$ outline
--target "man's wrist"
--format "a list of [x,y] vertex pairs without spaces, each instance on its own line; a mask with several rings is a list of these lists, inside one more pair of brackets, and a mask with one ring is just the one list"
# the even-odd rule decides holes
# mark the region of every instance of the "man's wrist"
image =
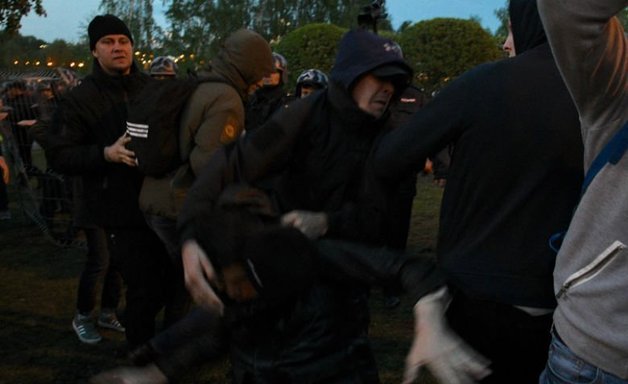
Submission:
[[109,147],[104,147],[103,150],[103,154],[105,161],[110,162],[112,162],[111,158],[109,157],[108,152]]

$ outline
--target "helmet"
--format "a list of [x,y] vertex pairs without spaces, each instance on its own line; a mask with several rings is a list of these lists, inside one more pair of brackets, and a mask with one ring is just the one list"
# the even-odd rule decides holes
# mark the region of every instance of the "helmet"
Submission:
[[165,56],[157,56],[152,62],[150,68],[150,76],[175,76],[178,68],[176,63],[171,57]]
[[274,53],[272,54],[273,58],[274,70],[281,72],[281,80],[284,85],[287,81],[288,71],[288,63],[285,57],[278,53]]
[[327,87],[328,83],[328,79],[327,75],[323,72],[317,69],[308,69],[300,74],[297,79],[296,84],[296,97],[301,97],[301,89],[303,85],[309,85],[314,87],[320,89]]
[[274,67],[275,69],[280,71],[285,72],[287,71],[288,63],[285,57],[278,53],[274,53],[273,51],[272,57],[273,55]]

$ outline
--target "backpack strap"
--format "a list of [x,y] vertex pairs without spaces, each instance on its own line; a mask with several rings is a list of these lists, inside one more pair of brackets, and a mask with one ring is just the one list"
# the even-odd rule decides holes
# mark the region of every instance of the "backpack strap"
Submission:
[[[581,190],[580,199],[584,194],[595,177],[599,172],[607,163],[615,165],[621,160],[628,148],[628,120],[623,126],[611,139],[598,154],[593,161],[585,175]],[[566,233],[566,231],[562,231],[552,235],[549,240],[549,247],[557,253]]]
[[622,128],[618,131],[595,158],[585,176],[582,188],[581,195],[582,196],[592,181],[601,169],[608,163],[615,165],[619,162],[628,148],[628,122],[626,122]]

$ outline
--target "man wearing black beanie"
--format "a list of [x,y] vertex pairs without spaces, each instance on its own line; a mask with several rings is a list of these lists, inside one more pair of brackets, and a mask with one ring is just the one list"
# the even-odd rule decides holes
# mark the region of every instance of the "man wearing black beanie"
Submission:
[[88,27],[88,33],[90,41],[90,50],[94,51],[97,42],[103,37],[107,35],[126,35],[130,41],[132,46],[134,42],[130,31],[124,22],[114,15],[108,14],[97,16],[91,21]]
[[[132,349],[154,336],[155,318],[162,306],[164,293],[163,282],[167,256],[164,246],[148,227],[138,205],[138,198],[143,176],[137,169],[134,154],[124,146],[131,140],[125,134],[128,101],[142,89],[150,77],[141,71],[133,60],[133,41],[130,31],[123,21],[112,15],[95,16],[88,26],[90,48],[94,61],[92,73],[66,95],[59,105],[59,115],[54,124],[60,124],[50,132],[61,132],[51,139],[50,158],[53,168],[63,173],[75,176],[75,224],[82,228],[104,228],[109,256],[88,251],[88,261],[79,286],[79,298],[73,326],[80,340],[86,343],[97,343],[101,338],[95,327],[92,318],[94,286],[107,267],[119,269],[127,286],[125,320],[127,342]],[[99,319],[98,324],[103,326],[104,322]]]

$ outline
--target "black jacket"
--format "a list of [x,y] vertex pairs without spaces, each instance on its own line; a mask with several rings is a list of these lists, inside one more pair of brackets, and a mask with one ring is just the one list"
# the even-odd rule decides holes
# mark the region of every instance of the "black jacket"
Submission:
[[284,90],[282,84],[272,87],[263,87],[257,90],[247,103],[245,109],[246,118],[245,127],[246,132],[249,133],[261,126],[270,119],[274,112],[275,112],[290,102],[290,99]]
[[107,75],[95,60],[93,73],[85,78],[80,85],[74,88],[63,97],[59,105],[56,123],[61,126],[50,131],[61,133],[50,139],[49,158],[54,169],[64,174],[79,176],[74,189],[75,209],[74,218],[77,225],[101,225],[105,227],[137,227],[145,225],[137,203],[143,177],[136,169],[123,164],[106,162],[104,158],[104,147],[111,145],[126,131],[127,102],[148,80],[149,76],[143,73],[133,63],[132,72],[127,76],[114,77]]
[[273,302],[266,301],[263,296],[251,302],[236,303],[223,296],[225,312],[223,317],[195,313],[205,325],[204,332],[168,356],[157,356],[156,364],[171,380],[181,376],[191,365],[207,363],[229,350],[233,370],[234,384],[294,384],[301,383],[322,384],[331,382],[362,383],[378,383],[377,370],[364,329],[368,321],[368,314],[365,310],[365,286],[401,283],[412,299],[417,300],[425,294],[443,284],[443,277],[434,271],[435,263],[391,252],[384,248],[372,248],[353,243],[331,240],[319,240],[317,244],[319,254],[314,267],[316,277],[311,285],[295,297]]
[[[362,193],[365,163],[374,140],[381,131],[385,120],[378,120],[358,109],[345,90],[332,82],[326,92],[321,92],[304,99],[297,100],[275,114],[266,125],[241,139],[233,150],[228,149],[217,157],[229,156],[228,173],[212,171],[202,173],[190,191],[179,218],[180,227],[187,232],[194,218],[210,212],[221,188],[230,182],[244,180],[270,193],[282,213],[296,209],[327,213],[329,218],[328,236],[345,239],[379,241],[365,234],[373,234],[377,231],[364,227],[371,224],[370,220],[363,220],[365,215],[373,215],[357,208]],[[210,168],[217,166],[222,160],[214,159]],[[218,184],[215,177],[223,178]],[[195,236],[190,233],[187,237]]]
[[517,57],[481,65],[460,76],[410,119],[408,124],[393,131],[382,140],[373,162],[377,174],[386,181],[399,176],[405,171],[422,166],[424,158],[451,143],[454,149],[441,208],[438,244],[438,263],[449,274],[452,283],[470,297],[516,305],[550,308],[555,305],[551,278],[556,254],[548,247],[548,239],[554,233],[567,227],[579,195],[579,188],[582,181],[582,149],[577,112],[555,64],[537,13],[527,9],[514,9],[511,19],[515,36]]
[[[295,209],[328,213],[329,225],[326,239],[318,242],[322,259],[340,268],[336,276],[325,275],[292,306],[247,320],[237,315],[231,325],[232,334],[231,353],[237,383],[328,383],[340,377],[352,377],[352,382],[375,383],[379,381],[366,333],[368,325],[367,286],[377,282],[399,281],[402,270],[414,262],[394,263],[392,257],[379,258],[365,251],[350,251],[337,244],[324,246],[329,239],[357,239],[380,245],[386,238],[370,228],[371,222],[379,222],[380,206],[375,202],[365,206],[362,199],[365,195],[365,165],[374,141],[384,128],[385,118],[377,119],[359,109],[350,95],[351,87],[360,76],[382,64],[403,62],[399,56],[385,46],[378,47],[371,43],[390,45],[389,41],[363,31],[351,32],[339,54],[328,89],[296,101],[274,114],[266,124],[244,137],[234,146],[218,153],[199,176],[189,192],[179,218],[183,239],[202,237],[200,221],[210,214],[221,190],[230,182],[247,182],[270,193],[282,214]],[[418,261],[409,288],[417,298],[442,284],[442,280],[427,261]],[[353,47],[376,53],[359,52],[358,56],[369,61],[350,58]]]
[[[374,141],[383,131],[388,115],[377,119],[358,108],[351,95],[352,86],[365,74],[382,65],[407,66],[398,51],[394,50],[392,41],[363,30],[355,30],[347,33],[342,39],[328,88],[307,98],[297,100],[274,114],[266,124],[242,138],[230,153],[219,154],[207,172],[202,172],[190,191],[179,218],[179,225],[186,237],[196,236],[190,230],[195,219],[210,211],[222,187],[233,181],[246,181],[273,193],[280,211],[284,213],[295,209],[327,213],[329,218],[328,236],[382,244],[385,237],[377,234],[382,213],[380,204],[364,201],[365,191],[372,187],[365,176],[365,165]],[[229,162],[226,173],[215,170],[225,160]]]

